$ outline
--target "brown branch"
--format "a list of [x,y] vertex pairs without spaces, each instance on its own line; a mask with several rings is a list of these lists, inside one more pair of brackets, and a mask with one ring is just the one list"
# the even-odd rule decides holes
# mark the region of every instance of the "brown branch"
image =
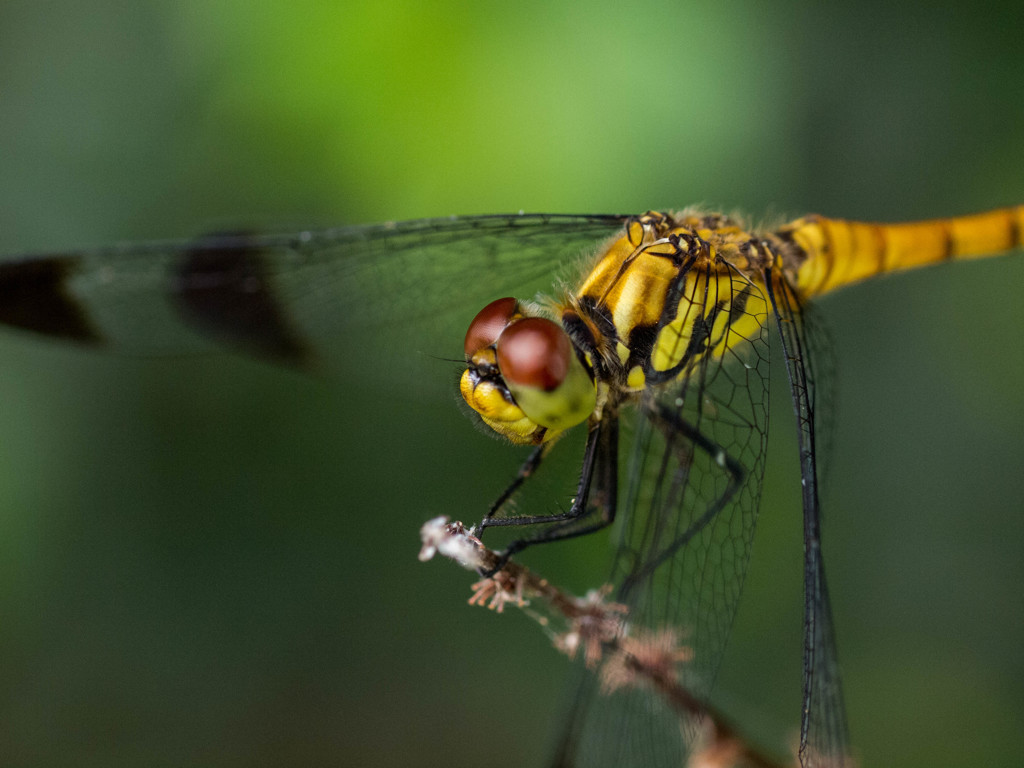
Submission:
[[[523,610],[547,630],[556,648],[573,659],[581,647],[586,665],[597,670],[602,693],[608,695],[619,689],[646,685],[658,693],[682,719],[696,724],[701,742],[689,757],[689,766],[708,768],[745,765],[751,768],[783,768],[782,764],[768,758],[747,743],[721,713],[693,695],[678,679],[678,665],[692,659],[692,649],[679,642],[678,632],[670,627],[656,632],[628,625],[628,606],[606,601],[610,585],[581,597],[572,596],[515,561],[507,561],[502,570],[473,584],[470,605],[484,605],[500,613],[508,603]],[[489,572],[501,563],[499,554],[486,547],[459,522],[450,522],[443,517],[428,521],[421,529],[422,548],[419,556],[424,562],[440,552],[470,570]]]

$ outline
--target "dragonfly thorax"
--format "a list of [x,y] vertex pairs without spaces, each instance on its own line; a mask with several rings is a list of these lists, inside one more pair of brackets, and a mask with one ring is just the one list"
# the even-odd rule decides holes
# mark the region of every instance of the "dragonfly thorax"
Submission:
[[503,298],[488,304],[471,322],[465,341],[466,370],[461,377],[460,392],[467,403],[488,426],[516,444],[538,444],[549,441],[565,430],[586,420],[596,408],[596,390],[593,371],[562,326],[546,318],[526,314],[519,302],[512,298]]

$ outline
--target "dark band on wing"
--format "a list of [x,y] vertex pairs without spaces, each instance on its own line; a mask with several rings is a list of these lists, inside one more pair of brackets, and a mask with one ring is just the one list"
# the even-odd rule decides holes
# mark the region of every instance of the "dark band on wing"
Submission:
[[263,251],[237,243],[201,244],[187,253],[177,272],[177,304],[185,320],[206,334],[246,352],[292,365],[307,366],[312,362],[310,352],[290,326],[272,291],[273,287],[267,278]]
[[67,290],[67,282],[78,263],[74,257],[54,256],[31,260],[0,263],[0,323],[55,337],[86,343],[98,343],[102,341],[101,336],[89,322],[84,308]]

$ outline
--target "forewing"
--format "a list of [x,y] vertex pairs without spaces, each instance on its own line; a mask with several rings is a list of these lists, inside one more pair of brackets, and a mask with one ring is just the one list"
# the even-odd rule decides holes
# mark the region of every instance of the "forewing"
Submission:
[[489,300],[508,295],[530,299],[539,291],[550,291],[555,277],[573,275],[608,235],[620,228],[623,216],[510,215],[423,220],[275,236],[236,235],[8,259],[0,263],[0,323],[133,354],[181,354],[226,347],[285,363],[314,369],[360,367],[372,381],[400,370],[410,376],[438,365],[433,357],[461,357],[462,339],[469,321]]

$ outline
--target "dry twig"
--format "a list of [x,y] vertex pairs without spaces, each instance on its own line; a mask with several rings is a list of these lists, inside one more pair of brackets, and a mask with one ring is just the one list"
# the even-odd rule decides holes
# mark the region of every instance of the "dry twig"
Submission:
[[[681,643],[677,631],[669,627],[656,632],[629,625],[627,605],[607,601],[610,585],[581,597],[572,596],[514,561],[507,561],[501,570],[476,582],[469,602],[501,612],[510,604],[525,611],[548,631],[556,648],[572,658],[581,650],[587,667],[598,670],[602,694],[608,695],[622,688],[647,686],[661,696],[685,722],[695,724],[699,739],[688,760],[690,768],[725,768],[729,766],[747,766],[751,768],[783,768],[744,741],[721,714],[694,696],[678,679],[678,665],[692,659],[692,649]],[[463,524],[440,516],[425,523],[421,530],[422,547],[419,557],[423,562],[440,553],[470,570],[489,572],[498,566],[502,559],[468,531]]]

